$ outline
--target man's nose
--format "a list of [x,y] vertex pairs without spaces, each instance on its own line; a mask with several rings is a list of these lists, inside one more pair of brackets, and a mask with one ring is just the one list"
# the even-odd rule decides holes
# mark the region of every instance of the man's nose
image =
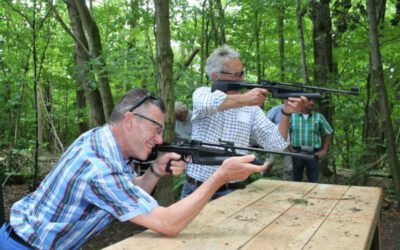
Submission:
[[156,134],[155,137],[155,143],[158,144],[162,144],[163,142],[163,133],[159,133],[161,134]]

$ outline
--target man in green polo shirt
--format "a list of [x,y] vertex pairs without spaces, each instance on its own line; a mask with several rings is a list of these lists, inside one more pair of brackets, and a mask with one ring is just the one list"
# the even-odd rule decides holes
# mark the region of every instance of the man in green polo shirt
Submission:
[[306,168],[307,177],[309,182],[319,182],[319,162],[318,158],[321,158],[326,155],[333,136],[333,130],[325,118],[321,113],[312,110],[315,101],[310,99],[301,113],[294,113],[291,115],[289,132],[290,132],[291,144],[289,148],[291,152],[312,152],[318,157],[313,160],[306,160],[293,157],[293,181],[302,181],[304,168]]

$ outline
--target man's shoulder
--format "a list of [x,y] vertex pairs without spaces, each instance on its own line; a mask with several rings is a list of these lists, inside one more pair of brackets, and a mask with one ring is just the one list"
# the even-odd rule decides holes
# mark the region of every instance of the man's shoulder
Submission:
[[194,93],[199,92],[211,92],[211,88],[208,86],[203,86],[196,88],[194,92]]
[[271,115],[276,113],[280,111],[282,109],[283,105],[281,104],[276,106],[275,106],[268,110],[267,115],[270,114],[271,114]]

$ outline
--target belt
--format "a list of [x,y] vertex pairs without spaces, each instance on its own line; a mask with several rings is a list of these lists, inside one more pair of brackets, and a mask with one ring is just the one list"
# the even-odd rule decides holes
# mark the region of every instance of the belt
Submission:
[[309,153],[316,152],[320,150],[320,148],[315,148],[308,146],[296,146],[295,148],[295,146],[292,148],[298,151]]
[[[229,189],[234,190],[239,189],[243,189],[247,186],[242,182],[238,182],[234,183],[226,183],[219,188],[216,192],[218,192],[225,191]],[[188,175],[187,174],[185,180],[192,184],[196,185],[196,187],[200,187],[199,186],[204,183],[193,178]]]
[[32,248],[32,246],[30,245],[15,232],[10,224],[6,222],[5,224],[6,226],[6,230],[9,234],[10,238],[11,238],[15,241],[28,248]]

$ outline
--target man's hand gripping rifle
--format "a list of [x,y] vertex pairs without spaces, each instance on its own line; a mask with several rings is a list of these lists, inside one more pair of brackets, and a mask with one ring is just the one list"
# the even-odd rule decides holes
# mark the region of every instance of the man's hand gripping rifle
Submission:
[[212,88],[212,92],[219,90],[225,93],[232,90],[237,91],[242,89],[263,88],[268,90],[271,94],[272,98],[285,99],[292,97],[297,97],[304,96],[310,99],[322,99],[321,93],[336,93],[354,95],[359,96],[359,89],[356,87],[352,87],[350,91],[340,90],[319,87],[307,86],[300,84],[292,84],[280,82],[271,81],[267,80],[262,80],[257,83],[242,82],[232,81],[220,81],[213,81]]
[[[181,158],[187,163],[192,163],[202,165],[221,165],[224,160],[233,156],[241,156],[244,154],[237,153],[236,150],[244,150],[249,151],[292,156],[307,159],[313,159],[316,157],[314,154],[296,153],[266,150],[258,148],[244,147],[235,147],[233,143],[222,141],[218,144],[211,143],[193,140],[178,139],[173,143],[164,143],[160,145],[156,145],[152,153],[152,159],[156,156],[157,152],[175,152],[181,155]],[[253,163],[254,164],[262,165],[263,163],[256,159]],[[171,173],[170,167],[170,163],[168,163],[166,171]]]

